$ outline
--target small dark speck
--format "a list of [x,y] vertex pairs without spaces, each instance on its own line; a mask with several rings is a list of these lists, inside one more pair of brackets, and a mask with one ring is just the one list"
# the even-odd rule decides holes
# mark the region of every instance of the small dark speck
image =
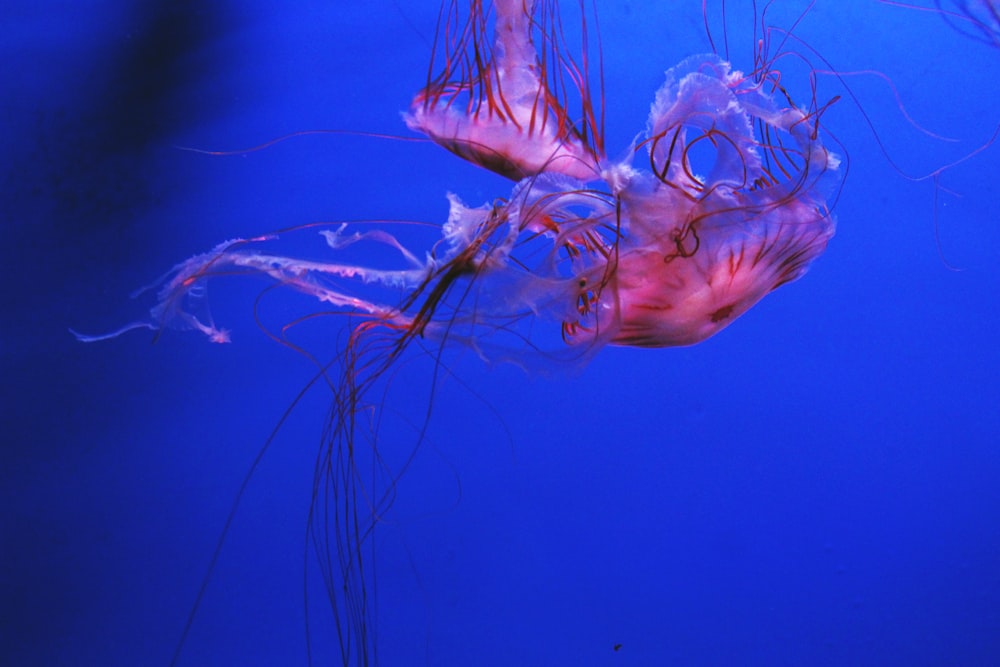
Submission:
[[722,307],[710,314],[710,319],[713,323],[717,323],[727,319],[730,317],[734,309],[734,304],[730,304]]

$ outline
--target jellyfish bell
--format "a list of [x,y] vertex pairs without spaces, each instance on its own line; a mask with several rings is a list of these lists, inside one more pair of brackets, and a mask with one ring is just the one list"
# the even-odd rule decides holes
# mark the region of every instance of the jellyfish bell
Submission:
[[[460,157],[515,180],[544,172],[564,174],[585,181],[596,177],[603,149],[599,114],[593,107],[585,39],[582,67],[566,56],[555,3],[544,0],[498,0],[494,3],[473,0],[465,17],[454,0],[439,27],[439,36],[443,41],[443,67],[414,98],[404,119],[409,128],[421,133]],[[582,102],[582,120],[577,122],[568,114],[564,87],[573,87]],[[552,54],[550,63],[539,55]]]
[[[669,70],[652,106],[643,143],[647,148],[651,174],[621,164],[609,168],[609,183],[617,197],[622,225],[615,256],[613,318],[618,330],[610,339],[613,344],[658,347],[694,344],[714,335],[772,290],[799,277],[824,250],[836,227],[824,199],[835,183],[839,160],[818,141],[816,119],[798,108],[781,106],[756,83],[714,55],[692,57]],[[694,174],[687,151],[699,141],[711,144],[715,158],[705,176]],[[764,143],[755,135],[754,126],[766,128],[771,143]]]

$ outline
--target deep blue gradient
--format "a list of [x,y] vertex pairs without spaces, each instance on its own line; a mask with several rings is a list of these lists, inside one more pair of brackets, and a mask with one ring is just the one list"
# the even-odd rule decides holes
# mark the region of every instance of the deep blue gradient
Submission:
[[[796,33],[839,71],[878,70],[892,79],[913,119],[956,143],[928,138],[907,122],[886,82],[874,76],[846,77],[860,108],[833,77],[820,76],[820,94],[845,96],[822,118],[851,159],[832,246],[801,281],[780,289],[719,335],[691,349],[605,349],[583,369],[487,367],[468,350],[456,349],[435,394],[428,440],[399,484],[396,504],[377,534],[379,654],[384,665],[997,665],[1000,652],[1000,144],[930,182],[903,178],[925,174],[983,145],[1000,121],[1000,52],[951,28],[939,16],[868,2],[818,1]],[[228,239],[319,220],[391,219],[443,222],[448,190],[475,205],[509,194],[511,184],[428,144],[346,135],[305,135],[253,153],[219,158],[179,149],[236,150],[301,130],[338,129],[411,137],[399,116],[424,81],[439,7],[432,1],[182,3],[48,2],[0,8],[2,265],[8,269],[0,293],[0,665],[168,665],[243,476],[313,369],[305,360],[267,340],[254,325],[251,308],[265,281],[223,281],[211,287],[215,321],[233,329],[233,344],[219,347],[192,333],[168,331],[154,346],[148,331],[89,346],[74,341],[67,327],[99,334],[143,316],[150,301],[127,298],[177,262]],[[257,469],[238,510],[181,656],[180,665],[305,665],[303,550],[314,459],[330,397],[314,390],[295,408]],[[665,69],[708,47],[699,2],[597,1],[603,45],[609,155],[618,158],[641,129]],[[383,434],[382,447],[393,462],[405,458],[415,438],[402,422],[428,399],[431,363],[416,349],[384,398],[372,398],[400,419]],[[752,68],[748,3],[728,2],[730,55],[738,69]],[[331,622],[311,589],[315,663],[336,662]],[[344,332],[333,318],[312,329],[313,342],[330,353]],[[803,4],[789,0],[772,9],[771,23],[787,27]],[[271,323],[282,321],[283,295],[266,300]],[[789,93],[804,100],[803,80],[789,78]],[[825,68],[807,46],[789,45]]]

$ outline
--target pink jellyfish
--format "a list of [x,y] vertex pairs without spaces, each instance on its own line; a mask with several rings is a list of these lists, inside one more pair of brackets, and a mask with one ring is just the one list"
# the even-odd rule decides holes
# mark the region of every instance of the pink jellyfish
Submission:
[[[225,243],[176,265],[161,286],[150,317],[112,334],[139,327],[196,329],[218,343],[230,338],[208,315],[205,286],[216,277],[254,274],[317,299],[325,310],[310,317],[350,315],[350,328],[336,367],[317,363],[333,395],[333,407],[316,469],[311,535],[334,614],[344,663],[369,664],[377,659],[371,631],[371,588],[364,546],[392,498],[392,474],[385,489],[367,488],[357,460],[373,416],[361,407],[368,391],[416,339],[429,346],[467,345],[486,358],[521,363],[530,356],[584,358],[608,344],[653,347],[692,345],[719,332],[771,291],[800,277],[827,246],[836,226],[826,201],[838,182],[838,158],[824,146],[814,89],[807,108],[796,106],[780,82],[763,39],[755,70],[743,74],[715,55],[692,56],[669,70],[653,101],[645,130],[624,161],[609,160],[602,145],[602,91],[592,89],[591,58],[585,47],[577,61],[568,56],[553,0],[472,0],[466,13],[453,3],[438,28],[440,70],[412,100],[406,124],[462,158],[517,181],[509,197],[473,207],[453,195],[440,239],[425,253],[408,249],[385,229],[355,224],[312,226]],[[273,241],[294,234],[312,236],[318,243],[312,259],[278,254]],[[378,246],[395,269],[348,261],[357,244]],[[285,342],[298,319],[272,335]]]

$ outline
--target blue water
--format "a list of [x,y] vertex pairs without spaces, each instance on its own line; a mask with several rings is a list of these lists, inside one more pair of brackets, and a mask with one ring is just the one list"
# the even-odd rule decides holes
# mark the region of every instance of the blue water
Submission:
[[[952,142],[927,137],[907,122],[886,82],[874,76],[846,77],[857,105],[833,77],[820,77],[820,91],[844,96],[822,119],[851,158],[832,246],[801,281],[781,288],[716,337],[686,350],[605,349],[582,369],[487,368],[470,352],[456,351],[435,395],[428,439],[399,483],[397,500],[378,533],[377,633],[384,665],[1000,665],[1000,274],[999,144],[932,180],[911,181],[982,146],[1000,121],[999,50],[963,35],[935,15],[865,2],[818,1],[796,33],[840,71],[877,70],[892,78],[910,117]],[[153,346],[147,331],[91,346],[74,341],[67,327],[101,333],[143,316],[151,302],[127,297],[179,261],[225,240],[318,220],[371,219],[445,220],[448,190],[474,205],[509,194],[510,184],[429,144],[344,135],[306,135],[254,153],[220,158],[178,149],[236,150],[301,130],[336,129],[409,136],[399,114],[423,83],[438,9],[434,2],[288,3],[64,3],[53,1],[0,8],[3,262],[0,357],[3,460],[0,466],[0,665],[163,665],[171,660],[239,487],[266,439],[313,371],[305,359],[267,340],[253,324],[253,302],[266,282],[238,280],[211,286],[215,321],[234,330],[231,346],[212,345],[196,334],[170,331]],[[257,468],[239,507],[181,653],[180,665],[305,665],[304,538],[314,460],[329,398],[314,390],[296,407]],[[599,0],[611,156],[620,156],[641,129],[665,68],[708,48],[699,2],[648,3]],[[398,416],[428,392],[430,366],[416,353],[378,402]],[[309,592],[315,663],[337,662],[332,627],[314,575]],[[729,2],[731,58],[740,69],[751,67],[746,7]],[[381,439],[390,460],[405,458],[413,433],[398,422]],[[774,7],[771,22],[787,27],[801,2]],[[322,333],[332,350],[342,332],[333,318]],[[283,297],[271,295],[269,316],[280,322]]]

